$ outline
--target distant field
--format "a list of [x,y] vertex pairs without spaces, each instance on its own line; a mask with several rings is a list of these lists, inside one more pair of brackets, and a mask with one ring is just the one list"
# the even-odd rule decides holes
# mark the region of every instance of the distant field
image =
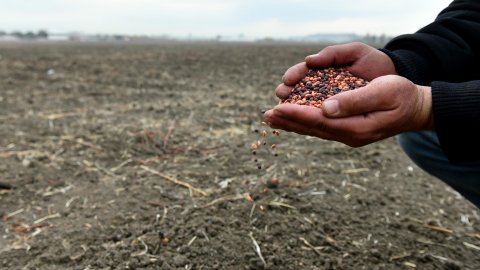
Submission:
[[[192,43],[150,44],[0,44],[0,182],[12,185],[14,189],[0,191],[0,269],[362,269],[479,269],[480,221],[477,210],[441,183],[422,172],[409,161],[392,138],[357,150],[344,145],[284,132],[272,142],[277,143],[277,158],[267,151],[251,154],[250,145],[258,139],[254,129],[260,127],[261,111],[278,103],[273,92],[286,68],[321,49],[320,45],[266,44],[196,44]],[[279,180],[278,185],[271,182],[272,177]]]

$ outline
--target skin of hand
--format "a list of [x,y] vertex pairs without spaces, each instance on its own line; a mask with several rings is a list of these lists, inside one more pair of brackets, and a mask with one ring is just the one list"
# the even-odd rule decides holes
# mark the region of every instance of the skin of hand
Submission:
[[298,64],[288,69],[282,79],[283,83],[278,86],[276,90],[276,95],[282,99],[286,98],[292,90],[294,85],[302,79],[306,75],[308,68],[319,69],[334,66],[345,66],[354,75],[370,81],[378,77],[386,75],[397,75],[393,62],[386,54],[368,45],[358,42],[345,44],[330,46],[320,51],[318,54],[307,56],[304,62]]
[[359,147],[407,131],[434,129],[432,109],[431,88],[417,85],[402,77],[394,75],[387,75],[372,80],[367,86],[351,91],[342,92],[326,100],[321,109],[315,107],[292,104],[280,104],[265,113],[264,117],[271,127],[317,137],[324,139],[338,141],[353,147]]

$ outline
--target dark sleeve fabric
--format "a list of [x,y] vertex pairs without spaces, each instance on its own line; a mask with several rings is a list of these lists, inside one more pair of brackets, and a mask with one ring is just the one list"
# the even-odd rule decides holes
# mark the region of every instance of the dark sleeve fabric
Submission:
[[403,35],[394,39],[385,46],[386,53],[395,60],[400,74],[405,73],[413,82],[423,85],[428,85],[433,81],[462,82],[479,79],[480,59],[480,0],[458,0],[453,2],[439,14],[435,21],[413,34]]
[[473,161],[480,160],[480,80],[461,83],[450,83],[438,81],[432,82],[432,106],[436,131],[442,148],[451,162]]
[[480,160],[480,0],[455,0],[437,16],[435,21],[413,34],[399,36],[388,43],[383,50],[394,62],[398,74],[407,78],[417,84],[432,86],[432,102],[435,127],[442,148],[451,162],[473,161]]

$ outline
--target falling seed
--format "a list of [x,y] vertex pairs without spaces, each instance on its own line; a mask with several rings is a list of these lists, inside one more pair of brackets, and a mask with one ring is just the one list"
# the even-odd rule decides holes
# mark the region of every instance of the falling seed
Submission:
[[249,195],[251,194],[245,194],[245,199],[250,202],[254,202],[253,198]]
[[267,181],[266,186],[269,188],[277,188],[279,185],[279,180],[276,178],[272,178],[272,179]]
[[251,145],[251,149],[256,150],[258,147],[258,145],[254,143]]
[[272,144],[271,147],[273,149],[275,149],[276,148],[276,144]]
[[266,126],[268,124],[265,122],[261,122],[261,125]]

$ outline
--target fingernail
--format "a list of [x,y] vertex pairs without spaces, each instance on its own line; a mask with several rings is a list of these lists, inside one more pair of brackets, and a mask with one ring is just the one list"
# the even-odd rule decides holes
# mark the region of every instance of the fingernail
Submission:
[[283,75],[282,78],[282,82],[286,81],[285,80],[285,75]]
[[317,56],[317,54],[311,54],[313,55],[309,55],[304,59],[307,60],[310,58]]
[[335,115],[339,113],[339,105],[338,100],[332,99],[334,100],[328,100],[323,103],[322,108],[324,112],[328,115],[334,116]]

